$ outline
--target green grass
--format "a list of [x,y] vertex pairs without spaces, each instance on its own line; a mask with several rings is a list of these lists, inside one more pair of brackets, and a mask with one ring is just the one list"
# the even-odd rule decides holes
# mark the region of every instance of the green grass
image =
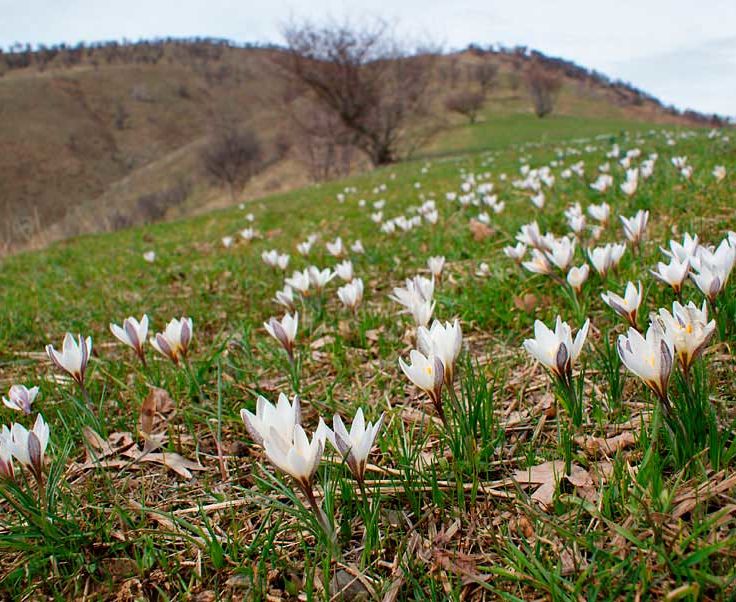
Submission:
[[[649,412],[655,400],[620,364],[612,345],[624,326],[599,298],[604,289],[620,292],[628,279],[642,279],[648,287],[643,315],[672,303],[672,294],[648,276],[668,238],[689,230],[714,243],[736,226],[733,215],[734,146],[697,132],[668,147],[662,132],[617,121],[508,115],[454,130],[436,149],[439,154],[354,177],[181,221],[70,240],[42,251],[5,258],[0,269],[0,384],[40,384],[41,392],[33,407],[51,424],[47,500],[40,499],[31,476],[0,485],[0,587],[9,598],[38,597],[108,599],[178,599],[214,593],[221,598],[266,599],[268,594],[325,600],[329,582],[358,574],[379,600],[395,587],[398,599],[608,599],[659,598],[674,592],[675,599],[726,599],[734,594],[734,548],[732,425],[736,389],[733,379],[734,284],[723,294],[722,327],[700,366],[695,401],[710,403],[724,434],[719,458],[705,452],[685,464],[668,440],[667,431],[632,419]],[[359,406],[371,421],[386,412],[385,426],[371,457],[364,498],[338,456],[328,454],[318,473],[316,489],[337,536],[333,546],[286,478],[277,475],[245,433],[239,409],[253,409],[258,392],[272,399],[293,389],[285,356],[261,325],[283,311],[271,300],[284,277],[261,262],[260,252],[274,248],[292,255],[288,272],[311,265],[334,266],[323,244],[339,234],[347,243],[361,238],[367,254],[350,256],[366,288],[366,302],[356,318],[338,304],[333,281],[321,302],[300,306],[298,385],[307,431],[337,411],[350,420]],[[605,197],[616,215],[651,210],[648,238],[640,257],[626,253],[620,269],[604,282],[592,275],[584,290],[583,309],[576,311],[551,280],[524,273],[501,253],[522,224],[537,218],[543,231],[565,232],[563,210],[570,202],[596,203]],[[466,342],[456,380],[457,402],[447,396],[448,430],[429,420],[434,410],[401,374],[396,361],[413,347],[408,320],[387,297],[394,285],[424,269],[427,256],[446,255],[445,277],[436,294],[435,318],[460,318]],[[511,187],[523,157],[536,167],[557,159],[557,149],[578,149],[564,163],[585,160],[588,181],[613,142],[660,154],[654,176],[629,200],[616,189],[602,196],[578,178],[557,180],[544,212],[533,212],[528,196]],[[588,315],[594,326],[580,361],[585,374],[583,425],[566,439],[566,413],[551,411],[552,382],[519,348],[538,318],[549,324],[559,312],[576,330]],[[140,406],[152,385],[167,390],[177,408],[155,424],[167,437],[163,450],[199,461],[205,469],[188,480],[153,462],[86,468],[85,426],[104,438],[126,431],[137,444]],[[132,351],[114,342],[107,325],[146,312],[156,332],[173,316],[188,315],[195,321],[190,370],[175,367],[148,348],[148,368],[141,368]],[[490,172],[506,211],[493,217],[491,236],[474,241],[467,223],[478,211],[445,201],[445,192],[460,190],[460,170]],[[65,331],[93,336],[95,350],[87,380],[93,408],[88,410],[73,383],[62,382],[42,352],[48,342],[58,347]],[[514,472],[566,457],[594,477],[589,492],[563,479],[549,507],[541,507]],[[420,194],[436,197],[441,222],[386,237],[368,217],[373,200],[386,198],[385,217],[394,217],[421,203]],[[634,443],[603,458],[578,437],[610,437],[620,428],[634,434]],[[247,226],[247,211],[264,238],[225,250],[219,239]],[[668,162],[673,154],[688,156],[695,170],[692,182],[684,182]],[[307,260],[296,253],[295,245],[314,232],[321,236]],[[715,164],[725,164],[731,173],[718,185],[709,173]],[[609,242],[621,238],[617,216],[601,239]],[[1,422],[29,421],[1,407]],[[335,198],[347,185],[358,188],[342,205]],[[474,276],[481,260],[490,264],[489,278]],[[682,505],[697,487],[700,495],[686,512]],[[689,284],[684,296],[699,303],[700,294]],[[158,254],[152,265],[141,257],[150,248]],[[706,495],[704,482],[723,489]],[[611,161],[618,185],[623,171]],[[388,191],[372,193],[383,182]]]

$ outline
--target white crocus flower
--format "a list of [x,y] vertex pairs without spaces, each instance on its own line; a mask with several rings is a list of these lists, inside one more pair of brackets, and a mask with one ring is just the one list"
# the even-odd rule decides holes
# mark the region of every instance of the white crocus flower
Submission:
[[671,239],[669,243],[670,250],[668,250],[661,248],[662,252],[668,257],[677,259],[677,261],[681,263],[692,259],[698,255],[700,247],[699,238],[697,235],[691,235],[685,232],[682,243]]
[[431,300],[426,300],[416,296],[413,300],[412,304],[409,308],[409,312],[412,316],[416,325],[418,326],[426,326],[431,318],[435,307],[435,302]]
[[388,297],[400,304],[410,311],[415,304],[420,301],[432,301],[434,290],[434,279],[426,278],[422,276],[417,276],[412,279],[406,279],[406,287],[394,287],[393,294]]
[[582,287],[588,278],[590,270],[588,264],[584,264],[579,267],[572,267],[567,274],[567,282],[573,289],[578,294],[582,291]]
[[536,208],[541,210],[544,207],[546,200],[545,196],[543,192],[539,192],[538,194],[534,195],[530,198],[531,202]]
[[10,431],[4,424],[0,432],[0,478],[12,479],[14,477],[15,473],[12,457],[11,444],[11,436]]
[[360,239],[356,239],[352,244],[350,248],[353,253],[359,254],[363,254],[365,253],[365,249]]
[[151,263],[155,262],[156,257],[156,253],[153,251],[147,251],[143,253],[143,258],[146,262]]
[[431,354],[427,356],[416,350],[410,351],[410,364],[406,364],[401,357],[399,360],[399,364],[403,372],[412,383],[427,394],[430,398],[443,422],[445,422],[444,412],[442,407],[441,392],[442,386],[444,382],[444,366],[441,358],[435,355]]
[[338,297],[343,304],[354,312],[356,312],[362,301],[364,288],[362,279],[358,278],[339,288],[337,292]]
[[301,424],[294,424],[293,437],[285,437],[276,427],[271,426],[268,433],[263,440],[263,445],[266,455],[271,463],[282,472],[292,477],[308,498],[312,493],[312,482],[322,457],[324,449],[327,427],[320,417],[319,425],[310,442]]
[[240,237],[246,241],[250,241],[256,238],[257,234],[255,230],[251,227],[247,227],[240,231]]
[[328,268],[320,270],[315,266],[310,266],[308,269],[309,278],[312,285],[314,285],[317,290],[320,291],[337,275]]
[[342,239],[338,236],[334,241],[326,243],[326,247],[329,253],[335,257],[342,257],[345,253],[345,248]]
[[626,319],[633,328],[638,329],[637,320],[637,316],[638,310],[642,301],[642,286],[640,281],[636,287],[632,282],[627,282],[623,298],[614,292],[609,291],[601,295],[602,300],[617,313],[622,317]]
[[576,245],[575,240],[567,237],[563,237],[554,241],[550,246],[551,248],[545,254],[548,260],[556,266],[563,272],[567,271],[573,261]]
[[695,360],[700,356],[715,332],[716,324],[714,320],[708,321],[708,315],[707,306],[705,301],[701,309],[691,302],[685,306],[676,301],[673,304],[673,309],[671,314],[665,308],[659,310],[658,316],[664,330],[665,335],[673,344],[674,349],[683,372],[687,373]]
[[531,272],[544,275],[548,275],[552,273],[552,268],[544,252],[541,251],[535,248],[532,251],[532,257],[530,261],[521,262],[522,267]]
[[478,266],[478,268],[475,273],[476,276],[481,277],[489,277],[491,273],[489,264],[485,262],[481,262]]
[[524,243],[519,242],[514,246],[508,246],[504,247],[503,251],[505,255],[517,263],[521,263],[526,253],[527,247]]
[[443,325],[439,320],[435,320],[430,329],[420,325],[417,331],[417,344],[419,351],[428,356],[433,354],[441,359],[443,365],[445,384],[449,387],[453,385],[455,370],[455,364],[462,347],[462,331],[459,322],[456,318],[452,324],[447,322]]
[[285,271],[288,266],[291,257],[287,254],[278,254],[275,267],[277,267],[283,271]]
[[276,406],[264,397],[259,395],[256,402],[256,414],[241,408],[240,415],[250,436],[256,444],[263,446],[264,440],[272,427],[287,441],[292,440],[295,426],[301,422],[300,397],[295,395],[291,404],[285,394],[280,392]]
[[536,221],[529,224],[522,225],[519,232],[516,236],[517,241],[527,246],[538,248],[542,247],[541,239],[542,237],[539,227]]
[[[29,432],[23,425],[17,423],[13,424],[10,430],[9,447],[12,454],[19,463],[29,468],[37,480],[41,480],[45,453],[49,440],[50,430],[43,418],[39,413],[33,427]],[[7,439],[7,430],[2,438]]]
[[350,431],[347,430],[341,417],[336,413],[333,418],[333,430],[327,429],[326,435],[335,449],[344,457],[354,477],[362,486],[369,453],[374,445],[378,434],[382,426],[384,416],[382,413],[375,425],[365,421],[362,408],[359,408],[352,423]]
[[285,307],[291,311],[294,309],[295,305],[294,291],[293,291],[292,287],[286,284],[283,289],[276,292],[275,295],[275,301],[279,304]]
[[627,248],[626,243],[610,243],[611,251],[611,262],[613,268],[617,268]]
[[31,412],[31,406],[39,391],[39,387],[35,386],[29,389],[24,385],[14,385],[10,387],[7,398],[4,395],[2,399],[4,405],[8,408],[22,412],[28,416]]
[[636,193],[638,186],[638,169],[628,169],[627,172],[627,176],[625,181],[620,187],[623,193],[630,197]]
[[682,290],[684,283],[688,276],[690,268],[690,262],[688,258],[681,262],[674,255],[668,265],[658,261],[656,270],[650,270],[650,273],[658,280],[671,286],[676,294],[679,294]]
[[625,236],[634,246],[638,247],[643,239],[646,229],[649,217],[649,211],[639,210],[633,217],[629,218],[622,216],[620,216]]
[[604,226],[609,222],[611,209],[609,204],[604,202],[598,205],[590,205],[587,209],[589,215],[594,219]]
[[727,173],[725,166],[721,165],[718,165],[713,168],[712,174],[715,178],[717,182],[721,182],[726,177]]
[[294,271],[291,277],[285,279],[285,284],[289,286],[303,295],[307,295],[311,282],[310,274],[308,268],[303,271]]
[[312,247],[312,243],[309,241],[304,241],[297,244],[297,251],[303,256],[307,256],[310,252]]
[[437,225],[439,218],[439,214],[437,210],[433,210],[427,212],[423,214],[424,219],[429,223],[433,225]]
[[261,257],[263,262],[270,267],[277,267],[279,259],[279,254],[277,250],[270,250],[261,252]]
[[267,332],[282,345],[292,362],[294,358],[293,353],[294,345],[296,338],[298,326],[298,313],[291,314],[287,313],[280,321],[273,317],[263,324]]
[[428,258],[427,262],[428,268],[433,277],[438,281],[442,278],[441,277],[445,263],[445,256],[433,256]]
[[717,297],[721,292],[725,286],[725,282],[720,271],[709,265],[701,265],[698,271],[689,275],[691,279],[703,294],[711,303],[715,303]]
[[548,328],[543,322],[536,320],[534,326],[534,338],[525,340],[523,344],[524,349],[534,358],[556,375],[560,379],[568,380],[571,375],[573,366],[579,356],[587,336],[591,320],[586,321],[573,340],[570,326],[558,316],[556,322],[554,331]]
[[66,333],[63,341],[61,353],[57,352],[52,345],[46,345],[46,351],[49,357],[56,366],[69,374],[79,385],[83,387],[86,368],[92,351],[92,340],[90,336],[83,340],[80,334],[76,340],[70,333]]
[[133,349],[145,365],[145,353],[143,347],[147,338],[149,323],[148,316],[144,314],[140,321],[133,317],[129,317],[124,320],[122,327],[112,323],[109,324],[110,331],[119,341]]
[[337,276],[345,282],[349,282],[353,280],[354,274],[352,261],[348,260],[344,260],[343,262],[339,263],[335,266],[335,272]]
[[568,218],[568,224],[571,230],[574,234],[579,235],[584,231],[586,225],[586,221],[585,216],[581,214],[582,215],[575,215]]
[[193,334],[193,323],[191,318],[182,317],[179,319],[172,319],[167,325],[164,331],[156,334],[149,339],[150,343],[155,350],[172,360],[175,364],[179,364],[180,360],[186,357]]
[[234,242],[234,238],[231,236],[226,236],[222,238],[222,243],[225,248],[231,248]]
[[659,323],[653,322],[648,329],[645,337],[633,328],[628,329],[628,335],[620,335],[617,342],[619,356],[627,369],[640,378],[662,401],[665,411],[669,413],[670,406],[667,394],[667,389],[673,363],[673,344],[665,334]]
[[592,265],[598,274],[604,279],[613,265],[612,256],[612,249],[611,245],[606,245],[603,247],[596,247],[588,250],[588,256]]

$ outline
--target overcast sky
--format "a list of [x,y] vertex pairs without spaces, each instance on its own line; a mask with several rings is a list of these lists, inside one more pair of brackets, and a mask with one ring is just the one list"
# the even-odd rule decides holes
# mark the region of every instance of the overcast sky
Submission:
[[237,41],[280,42],[279,27],[291,17],[319,20],[325,17],[382,18],[396,24],[398,31],[415,41],[426,37],[448,49],[462,48],[473,42],[484,46],[498,42],[511,46],[520,44],[571,60],[629,82],[678,107],[736,116],[736,0],[459,0],[309,0],[203,0],[28,0],[24,2],[0,0],[0,46],[6,48],[14,42],[51,43],[176,36],[207,36],[228,38]]

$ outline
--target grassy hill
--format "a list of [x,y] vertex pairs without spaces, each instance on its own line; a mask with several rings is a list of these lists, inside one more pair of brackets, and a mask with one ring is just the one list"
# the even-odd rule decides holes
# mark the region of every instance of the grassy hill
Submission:
[[[480,125],[451,127],[417,160],[203,214],[107,234],[91,234],[4,259],[0,272],[2,390],[18,382],[42,387],[34,406],[52,426],[43,499],[28,472],[17,468],[16,484],[0,482],[0,586],[7,596],[107,599],[329,599],[337,584],[353,583],[350,599],[406,600],[706,598],[733,596],[736,519],[733,509],[735,286],[733,279],[716,303],[717,331],[688,383],[676,372],[669,391],[688,428],[713,436],[699,451],[686,452],[663,421],[657,398],[618,362],[614,344],[626,326],[599,297],[606,289],[621,293],[628,280],[644,282],[645,297],[638,319],[644,328],[649,312],[672,304],[674,293],[649,275],[668,243],[688,231],[715,245],[735,228],[733,186],[736,148],[724,133],[629,126],[624,116],[544,119],[490,109]],[[336,528],[336,546],[329,542],[289,479],[278,474],[246,432],[239,414],[261,394],[270,399],[300,392],[304,426],[312,433],[319,417],[339,412],[349,421],[360,406],[373,422],[384,412],[384,427],[370,458],[364,497],[339,457],[329,449],[316,477],[317,498]],[[593,273],[577,300],[556,280],[522,271],[502,251],[524,224],[537,219],[542,232],[567,233],[563,210],[578,201],[584,210],[606,200],[613,213],[597,245],[623,239],[618,217],[650,210],[646,239],[637,254],[628,248],[618,268],[603,279]],[[435,318],[461,321],[464,341],[453,395],[444,394],[449,426],[443,428],[426,396],[411,386],[397,365],[417,343],[412,322],[387,295],[405,279],[423,273],[432,254],[448,259],[436,292]],[[271,300],[291,270],[337,264],[324,245],[338,236],[349,244],[360,238],[366,253],[348,253],[365,285],[365,302],[355,317],[336,300],[337,280],[297,304],[300,316],[295,368],[261,324],[284,311]],[[588,316],[593,324],[574,372],[582,379],[583,421],[573,429],[548,374],[520,348],[537,318],[549,325],[559,313],[576,331]],[[172,316],[192,316],[195,336],[187,365],[176,367],[147,347],[147,367],[111,336],[107,323],[146,312],[158,332]],[[94,350],[86,381],[90,401],[44,357],[43,346],[59,344],[65,331],[93,336]],[[447,193],[461,194],[470,174],[491,184],[506,208],[485,229],[473,224],[483,208],[447,200]],[[384,200],[383,219],[416,215],[416,206],[434,198],[439,222],[385,235],[369,217]],[[530,192],[513,186],[523,165],[548,166],[555,179],[543,210],[533,209]],[[141,406],[153,386],[166,390],[152,423],[165,455],[142,459]],[[625,152],[639,148],[633,166],[658,153],[653,173],[630,198],[619,190],[626,171],[618,162]],[[292,256],[286,273],[266,266],[260,254],[273,248]],[[603,195],[589,187],[607,162],[615,185]],[[296,253],[296,245],[313,233],[319,238],[307,258]],[[669,159],[685,155],[693,173],[687,180]],[[0,406],[2,422],[32,420]],[[688,282],[682,296],[700,305],[703,296]],[[237,233],[252,225],[262,236],[247,243]],[[564,170],[583,160],[584,176],[563,177]],[[570,457],[574,472],[558,481],[560,463]],[[727,177],[718,183],[711,173],[716,165],[726,165]],[[575,265],[587,263],[582,240],[575,251]],[[193,462],[189,477],[174,453]],[[234,234],[236,244],[226,248],[220,238]],[[719,428],[708,432],[711,408]],[[155,262],[144,261],[145,251],[156,251]]]
[[[289,131],[277,102],[288,92],[272,60],[278,49],[241,48],[202,42],[169,42],[151,46],[144,44],[48,55],[38,52],[0,77],[0,200],[5,215],[3,237],[5,248],[36,247],[79,233],[110,230],[145,221],[184,216],[233,203],[229,195],[209,182],[201,168],[200,153],[213,129],[220,124],[245,124],[256,131],[267,147]],[[510,141],[553,139],[579,127],[581,135],[620,130],[634,122],[685,124],[694,122],[689,117],[670,112],[650,98],[621,86],[571,71],[552,63],[547,67],[563,74],[564,84],[554,115],[537,123],[526,118],[532,109],[519,73],[527,57],[469,52],[439,57],[430,94],[442,129],[417,155],[476,150],[489,143],[498,148]],[[477,125],[470,127],[443,107],[448,93],[468,87],[471,66],[484,63],[496,64],[500,71]],[[309,181],[309,172],[293,150],[253,179],[242,193],[243,200],[302,186]],[[173,200],[149,212],[152,195],[169,196]],[[365,168],[363,160],[354,161],[356,171]]]

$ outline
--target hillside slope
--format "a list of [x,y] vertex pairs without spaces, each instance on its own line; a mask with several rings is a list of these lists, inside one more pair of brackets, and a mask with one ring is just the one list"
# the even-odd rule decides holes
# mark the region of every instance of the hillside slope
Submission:
[[[41,62],[38,56],[27,66],[6,71],[0,82],[0,204],[6,217],[1,235],[3,249],[40,246],[77,233],[116,229],[136,223],[189,214],[232,203],[233,199],[207,181],[200,167],[199,152],[216,126],[244,123],[255,130],[266,145],[288,133],[278,103],[288,91],[271,58],[279,50],[235,47],[198,42],[184,43],[167,42],[156,46],[136,45],[83,55],[71,63],[60,55]],[[439,57],[432,89],[434,108],[444,129],[420,152],[432,154],[480,148],[488,139],[504,141],[509,130],[518,142],[514,116],[530,113],[530,104],[519,73],[528,57],[510,54],[469,52]],[[554,116],[524,130],[530,140],[556,130],[556,121],[567,116],[601,120],[600,133],[635,120],[674,124],[691,122],[689,118],[669,112],[656,102],[635,92],[550,62],[549,68],[564,73],[564,84]],[[481,115],[481,122],[471,127],[445,110],[443,101],[448,92],[469,87],[471,68],[479,63],[495,63],[500,71]],[[306,167],[293,152],[267,168],[244,189],[243,200],[303,185],[310,178]],[[357,160],[353,168],[362,169],[366,166]],[[566,136],[570,131],[569,122],[562,127]]]

